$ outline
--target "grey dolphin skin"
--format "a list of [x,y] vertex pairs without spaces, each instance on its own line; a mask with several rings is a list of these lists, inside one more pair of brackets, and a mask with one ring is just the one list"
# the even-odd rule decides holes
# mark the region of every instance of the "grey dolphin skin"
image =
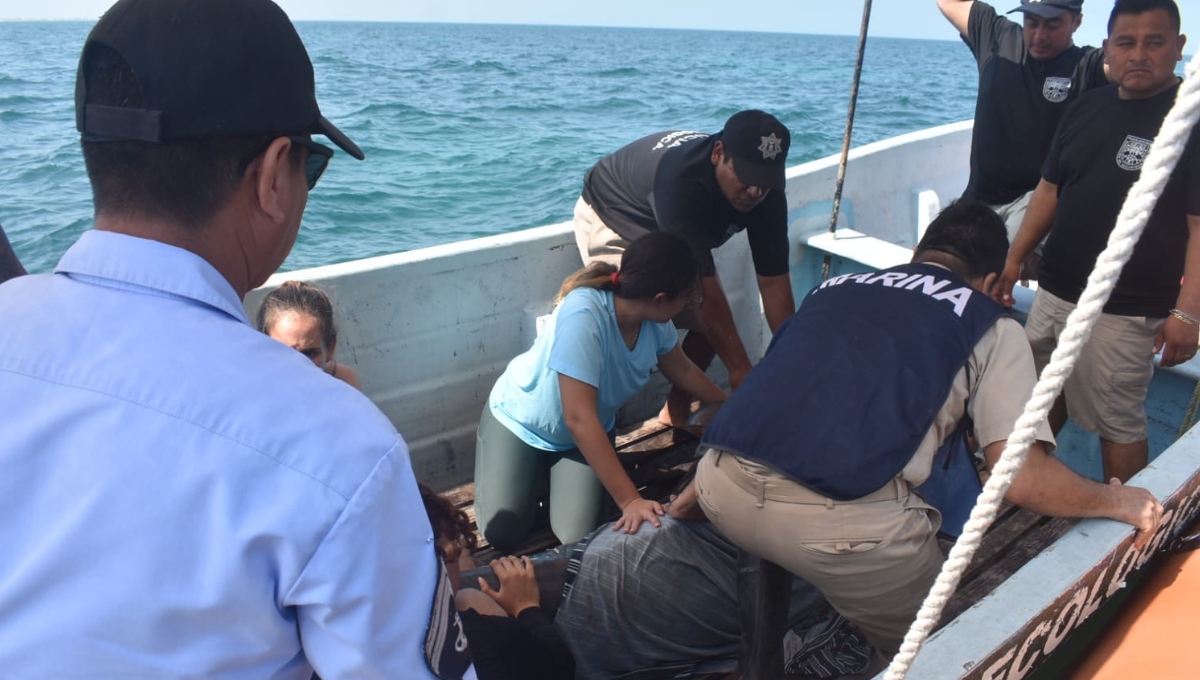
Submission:
[[12,278],[26,274],[25,270],[12,248],[3,230],[2,224],[0,227],[0,284]]

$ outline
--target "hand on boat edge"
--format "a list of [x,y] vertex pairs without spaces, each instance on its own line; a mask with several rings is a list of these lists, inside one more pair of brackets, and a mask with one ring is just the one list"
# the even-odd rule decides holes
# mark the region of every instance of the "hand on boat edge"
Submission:
[[1125,486],[1118,478],[1112,478],[1109,482],[1118,495],[1120,514],[1115,518],[1133,526],[1137,531],[1134,541],[1134,548],[1139,549],[1145,547],[1156,532],[1160,524],[1163,511],[1161,503],[1145,488]]

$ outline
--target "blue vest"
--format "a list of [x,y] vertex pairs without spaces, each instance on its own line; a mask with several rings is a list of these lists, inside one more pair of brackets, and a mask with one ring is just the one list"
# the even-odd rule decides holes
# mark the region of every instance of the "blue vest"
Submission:
[[1003,313],[1002,307],[949,271],[929,264],[909,264],[874,273],[845,275],[831,279],[810,292],[798,311],[779,328],[763,360],[754,368],[709,425],[701,443],[768,465],[816,492],[838,500],[857,499],[876,490],[898,475],[911,459],[949,394],[954,378],[967,361],[975,344]]

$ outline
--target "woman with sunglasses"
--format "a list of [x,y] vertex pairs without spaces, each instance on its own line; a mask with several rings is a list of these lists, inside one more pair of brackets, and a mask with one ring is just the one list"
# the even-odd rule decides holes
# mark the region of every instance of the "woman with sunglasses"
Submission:
[[549,476],[551,528],[562,543],[578,541],[600,524],[605,490],[623,513],[613,529],[634,533],[645,520],[657,526],[664,509],[658,502],[642,498],[619,461],[611,437],[618,409],[647,383],[655,365],[672,382],[706,403],[723,401],[726,394],[683,354],[672,319],[691,301],[698,284],[698,267],[689,244],[676,234],[652,232],[632,242],[623,255],[620,269],[599,260],[566,278],[559,293],[558,306],[530,349],[512,360],[495,385],[482,414],[477,437],[475,481],[476,518],[480,530],[490,543],[503,550],[513,546],[532,532],[541,489]]

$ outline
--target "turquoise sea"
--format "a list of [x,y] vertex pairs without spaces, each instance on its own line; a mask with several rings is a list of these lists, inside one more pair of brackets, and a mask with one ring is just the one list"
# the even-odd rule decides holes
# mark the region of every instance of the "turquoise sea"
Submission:
[[[793,131],[792,164],[839,152],[857,44],[856,37],[613,28],[377,23],[298,23],[298,29],[313,59],[322,111],[367,152],[365,163],[339,153],[311,196],[300,237],[285,270],[327,264],[569,220],[584,172],[601,156],[642,135],[670,128],[716,131],[737,110],[754,107],[773,112]],[[0,221],[30,272],[50,271],[63,252],[91,222],[90,195],[74,129],[73,96],[76,62],[91,22],[0,22]],[[974,61],[962,42],[873,39],[868,44],[854,137],[856,145],[972,116],[976,85]]]

